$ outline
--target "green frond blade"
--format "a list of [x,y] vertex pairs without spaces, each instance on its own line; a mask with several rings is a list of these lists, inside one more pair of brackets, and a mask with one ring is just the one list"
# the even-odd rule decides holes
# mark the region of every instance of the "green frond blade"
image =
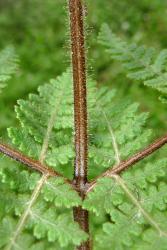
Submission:
[[31,212],[31,218],[29,226],[34,228],[33,229],[33,233],[35,237],[39,240],[45,238],[47,238],[48,242],[54,242],[58,241],[61,247],[65,247],[69,244],[78,245],[87,239],[87,234],[80,229],[78,224],[74,222],[73,221],[72,214],[68,213],[65,213],[57,214],[53,208],[46,209],[42,211],[40,208],[34,208]]
[[[81,206],[101,217],[109,216],[110,220],[114,221],[114,225],[108,221],[104,221],[104,225],[100,232],[102,239],[95,237],[95,250],[99,244],[99,249],[103,249],[101,242],[104,236],[106,242],[104,246],[113,242],[115,249],[124,249],[134,247],[137,241],[137,237],[143,237],[145,225],[150,228],[149,223],[129,198],[124,190],[114,180],[107,178],[101,179],[95,189],[88,195],[83,204],[77,192],[73,190],[69,184],[65,183],[62,178],[51,178],[44,181],[36,198],[35,202],[33,202],[34,190],[38,190],[38,186],[41,180],[39,174],[30,172],[25,168],[21,170],[16,167],[8,169],[5,165],[0,171],[1,185],[4,193],[11,193],[18,202],[13,202],[9,195],[10,203],[3,199],[4,206],[1,213],[2,217],[6,213],[16,221],[21,220],[28,206],[28,218],[24,226],[23,230],[18,236],[14,243],[22,246],[21,238],[25,235],[27,238],[27,248],[32,249],[38,247],[51,249],[56,243],[60,248],[67,249],[71,249],[75,246],[86,240],[87,236],[73,220],[69,210],[76,206]],[[43,85],[38,89],[38,93],[29,95],[28,100],[20,100],[15,108],[19,126],[8,129],[8,133],[13,142],[21,151],[35,159],[42,160],[49,166],[55,169],[71,179],[73,171],[72,171],[75,154],[73,148],[73,103],[71,73],[68,71],[48,84]],[[116,165],[122,160],[126,159],[147,144],[152,131],[145,128],[148,117],[148,113],[139,113],[139,105],[128,100],[118,100],[117,96],[117,92],[106,87],[97,88],[95,83],[89,79],[88,84],[89,138],[89,156],[88,160],[89,168],[89,178],[93,178],[107,169]],[[146,211],[151,212],[151,216],[160,211],[166,210],[166,195],[158,196],[166,192],[166,184],[164,180],[166,161],[165,159],[155,164],[147,165],[143,168],[137,167],[123,175],[123,179],[135,198],[139,200]],[[130,228],[126,233],[122,235],[120,243],[117,245],[113,238],[108,239],[110,230],[114,231],[116,236],[122,225],[127,225],[131,216],[136,219],[131,223],[134,228],[134,233]],[[149,196],[152,197],[153,202],[149,203]],[[17,229],[13,229],[11,237]],[[159,167],[159,172],[155,171]],[[145,51],[142,47],[140,50]],[[62,230],[58,230],[60,226]]]
[[0,93],[3,87],[4,88],[6,85],[6,83],[16,71],[18,67],[18,57],[17,57],[13,47],[11,45],[10,47],[6,47],[6,48],[0,51]]
[[139,46],[135,44],[128,44],[128,42],[125,42],[111,31],[108,25],[104,24],[101,28],[99,35],[99,43],[103,45],[106,48],[107,52],[111,57],[114,60],[120,61],[125,69],[128,78],[142,81],[145,85],[156,89],[162,93],[167,93],[167,87],[166,89],[167,81],[167,69],[166,65],[167,61],[167,50],[165,49],[157,53],[155,49],[151,48],[147,48],[143,46]]
[[[6,246],[10,249],[16,246],[21,247],[23,235],[25,234],[30,236],[31,242],[27,242],[24,249],[35,249],[36,240],[42,239],[41,248],[48,249],[57,244],[57,249],[63,248],[72,249],[75,245],[79,245],[83,241],[87,239],[86,233],[80,229],[78,224],[74,222],[71,213],[69,217],[69,209],[82,204],[81,199],[76,191],[73,190],[70,184],[64,183],[64,178],[50,178],[46,180],[43,175],[41,179],[39,174],[25,169],[20,170],[17,165],[9,169],[5,164],[0,173],[0,177],[3,182],[2,187],[5,193],[10,192],[15,199],[14,203],[9,197],[10,202],[3,198],[4,207],[2,213],[9,213],[9,216],[14,217],[15,225],[12,232],[9,232],[10,240]],[[8,134],[14,144],[25,154],[44,162],[67,176],[72,176],[72,162],[74,158],[73,141],[73,103],[71,73],[68,71],[55,80],[51,80],[49,84],[46,84],[38,88],[38,94],[30,94],[28,100],[20,100],[15,108],[18,121],[19,119],[20,126],[8,129]],[[34,213],[36,206],[39,207]]]
[[[108,168],[118,164],[122,160],[133,154],[147,144],[151,134],[151,130],[145,128],[148,117],[148,113],[138,113],[139,105],[136,103],[132,103],[126,99],[120,101],[117,97],[117,92],[106,87],[102,87],[97,90],[95,83],[90,82],[91,86],[88,92],[88,96],[89,124],[89,131],[90,135],[89,138],[90,142],[89,149],[89,173],[91,178],[100,173],[104,170]],[[96,170],[95,175],[93,172],[95,168]]]
[[43,196],[46,201],[52,202],[53,205],[57,206],[70,208],[71,207],[78,206],[82,204],[81,198],[79,197],[78,193],[74,191],[70,185],[65,183],[64,182],[63,178],[50,178],[46,183],[42,191]]
[[[47,164],[55,168],[63,173],[65,165],[70,171],[71,161],[73,160],[74,156],[72,140],[73,126],[73,102],[72,91],[71,76],[69,71],[60,76],[55,80],[51,80],[50,83],[39,87],[38,94],[30,94],[28,100],[19,100],[17,105],[15,109],[17,117],[20,123],[20,128],[9,128],[8,131],[9,136],[12,140],[12,141],[19,149],[35,159],[42,157],[40,154],[45,154],[45,160]],[[45,152],[45,144],[48,144],[47,148],[47,152]],[[50,130],[51,126],[53,128],[51,132]]]

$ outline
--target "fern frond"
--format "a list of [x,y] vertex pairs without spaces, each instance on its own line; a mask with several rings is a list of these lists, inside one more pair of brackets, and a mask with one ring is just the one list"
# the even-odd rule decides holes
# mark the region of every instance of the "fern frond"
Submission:
[[113,59],[122,62],[123,66],[127,73],[127,77],[131,79],[143,81],[145,85],[154,88],[163,93],[167,93],[167,50],[165,49],[157,53],[154,48],[147,48],[144,46],[139,46],[135,44],[129,44],[118,37],[112,32],[107,24],[104,24],[101,29],[99,36],[99,42],[106,48],[107,52],[111,57]]
[[97,234],[96,236],[95,243],[96,241],[95,249],[102,250],[104,250],[108,248],[108,246],[112,246],[114,248],[112,249],[126,250],[130,249],[132,250],[134,245],[134,241],[138,239],[141,235],[142,231],[140,224],[137,224],[134,220],[129,218],[128,221],[125,215],[120,213],[120,212],[115,211],[113,214],[112,221],[114,223],[105,223],[104,222],[102,231]]
[[[13,249],[19,250],[23,249],[28,250],[43,250],[47,249],[52,250],[61,250],[59,249],[68,250],[73,250],[74,248],[73,244],[68,244],[67,246],[67,242],[71,241],[70,237],[68,237],[67,241],[66,239],[62,237],[63,234],[59,234],[61,233],[53,231],[59,227],[56,227],[55,222],[54,222],[52,226],[52,221],[50,226],[48,229],[48,236],[46,231],[45,230],[46,226],[45,224],[47,223],[42,223],[38,217],[38,221],[34,214],[31,218],[32,222],[33,223],[26,226],[30,229],[35,223],[33,222],[36,222],[36,226],[34,229],[34,233],[36,236],[36,238],[34,238],[33,234],[25,233],[19,236],[18,240],[17,241],[13,247]],[[11,217],[5,217],[2,222],[1,224],[0,231],[0,235],[2,236],[0,244],[0,249],[4,249],[4,247],[3,246],[7,244],[10,240],[10,236],[13,231],[16,227],[15,222]],[[77,226],[77,224],[74,225],[74,226],[70,224],[70,215],[68,218],[67,213],[65,216],[66,220],[69,224],[69,229],[72,230],[76,230],[80,232],[80,230]],[[61,245],[56,239],[56,242],[52,240],[52,241],[47,242],[44,237],[45,233],[47,238],[53,239],[54,235],[61,235]],[[61,222],[62,227],[65,221],[64,217],[63,216],[64,221],[60,222],[61,216],[59,214],[58,219],[59,225]],[[78,240],[75,237],[80,236],[78,232],[74,237],[73,241],[77,244]],[[62,229],[63,231],[63,226]]]
[[[62,166],[68,166],[70,171],[71,160],[74,156],[72,144],[73,114],[73,110],[72,106],[73,102],[71,89],[69,85],[71,78],[69,71],[56,80],[50,81],[52,82],[39,88],[39,95],[30,95],[28,101],[19,101],[19,106],[16,107],[17,118],[19,119],[21,125],[21,129],[15,128],[8,129],[9,136],[11,137],[14,144],[18,145],[19,149],[39,160],[53,163],[52,167],[59,167],[63,171]],[[67,228],[67,222],[68,208],[79,205],[81,204],[81,200],[76,192],[60,178],[53,180],[44,175],[40,179],[38,174],[35,174],[35,182],[33,186],[31,181],[26,190],[19,189],[19,187],[22,182],[21,175],[25,176],[32,175],[29,173],[23,175],[23,172],[28,173],[25,170],[18,173],[18,177],[14,182],[16,187],[13,191],[20,204],[15,204],[15,208],[12,207],[10,212],[20,218],[15,228],[10,236],[10,240],[6,248],[9,249],[20,247],[19,239],[22,235],[22,231],[27,234],[26,227],[35,205],[41,198],[41,205],[44,207],[51,206],[49,211],[54,214],[55,210],[55,207],[61,207],[63,214],[57,222],[57,227],[64,218],[64,227],[62,227],[63,232],[58,228],[54,240],[59,242],[61,246],[69,245],[78,245],[87,238],[87,234],[80,230],[77,224],[73,222],[71,215],[68,220],[69,227]],[[53,228],[51,225],[52,221],[43,214],[42,222],[38,221],[41,217],[36,215],[36,219],[28,231],[31,235],[30,231],[34,233],[34,237],[38,238],[37,228],[40,223],[43,223],[43,227],[48,228],[50,237],[44,237],[44,242],[50,242],[51,233],[53,236]],[[8,183],[8,169],[4,168],[3,174],[4,184],[9,190],[11,187]],[[71,235],[72,230],[77,230],[78,234],[74,238],[75,234]],[[33,190],[32,195],[29,197],[30,190]],[[64,150],[66,150],[66,154],[62,154]],[[54,153],[56,160],[52,158]],[[56,224],[54,224],[54,229],[55,231]],[[47,229],[45,235],[47,236]]]
[[78,224],[73,222],[72,214],[66,213],[60,215],[56,214],[54,210],[52,209],[47,209],[41,213],[40,213],[38,208],[37,211],[33,211],[36,209],[33,209],[30,214],[31,218],[30,224],[34,227],[33,232],[34,230],[34,236],[38,239],[47,238],[49,242],[53,242],[58,241],[61,247],[65,247],[69,245],[70,242],[74,245],[78,245],[82,242],[80,241],[85,241],[87,238],[87,234],[85,233],[80,229]]
[[90,176],[94,177],[93,173],[93,169],[96,168],[96,175],[100,173],[104,169],[111,167],[112,165],[116,165],[120,163],[120,159],[124,159],[138,150],[145,144],[146,144],[151,134],[151,130],[148,129],[144,130],[145,125],[148,117],[148,113],[143,113],[139,114],[138,111],[139,105],[136,103],[131,104],[129,100],[124,100],[120,101],[117,97],[117,92],[106,87],[102,87],[97,90],[95,83],[90,82],[89,96],[89,103],[88,107],[89,113],[89,131],[90,135],[89,160],[89,168]]
[[[166,174],[165,168],[166,166],[166,158],[157,162],[149,163],[143,168],[143,164],[138,164],[139,166],[129,170],[123,176],[125,183],[123,187],[113,180],[108,178],[104,178],[100,180],[98,185],[93,191],[89,193],[83,204],[84,208],[94,213],[98,216],[104,214],[109,214],[111,218],[111,223],[104,224],[101,233],[95,237],[95,249],[107,249],[108,245],[112,245],[114,249],[119,249],[123,250],[128,249],[134,249],[137,240],[143,241],[142,237],[145,233],[145,226],[152,228],[156,231],[157,239],[162,232],[162,242],[166,236],[166,229],[162,230],[164,224],[157,221],[156,214],[160,211],[165,211],[166,207],[166,183],[162,182]],[[126,158],[129,152],[133,153],[136,149],[136,146],[140,148],[143,143],[147,141],[150,131],[144,130],[145,123],[148,116],[148,113],[136,114],[138,108],[138,104],[131,104],[124,100],[119,106],[114,99],[114,94],[110,92],[107,88],[101,88],[99,91],[101,97],[99,103],[97,96],[93,97],[96,101],[96,107],[93,106],[93,102],[91,102],[92,108],[97,111],[92,114],[93,118],[91,124],[91,128],[95,127],[96,134],[95,138],[99,144],[95,144],[94,149],[99,145],[99,152],[95,153],[95,156],[98,160],[102,154],[105,159],[105,148],[107,148],[107,153],[111,153],[112,161],[111,165],[115,163],[117,165],[122,158]],[[149,196],[153,195],[152,199],[154,203],[150,203]],[[120,231],[125,230],[120,236]],[[100,124],[100,128],[98,129],[98,124]],[[102,162],[98,162],[99,166]],[[160,186],[157,189],[156,185]],[[95,108],[98,107],[99,111]],[[102,153],[100,155],[100,149]]]
[[63,178],[49,178],[51,179],[47,180],[46,184],[42,191],[43,196],[45,200],[51,202],[57,207],[66,207],[68,208],[80,205],[82,204],[81,199],[75,191],[74,193],[74,191],[70,185],[64,183],[64,182]]
[[18,57],[17,57],[13,47],[6,47],[6,48],[0,51],[0,93],[3,87],[4,88],[6,85],[6,83],[16,71],[18,67]]
[[[125,219],[123,215],[117,215],[119,219],[118,218],[118,223],[116,228],[112,223],[107,223],[103,225],[103,230],[97,234],[96,239],[95,238],[96,242],[94,249],[97,250],[103,250],[107,249],[110,244],[111,247],[111,245],[115,247],[115,249],[124,250],[142,250],[140,249],[148,250],[157,249],[165,250],[166,248],[167,238],[157,234],[154,230],[150,229],[150,228],[145,230],[145,231],[141,236],[141,230],[140,225],[139,225],[132,221],[134,220],[129,218],[129,220]],[[121,235],[120,233],[121,230]]]
[[[3,198],[4,208],[2,212],[2,218],[6,212],[14,220],[14,226],[18,217],[19,223],[12,230],[11,240],[8,249],[15,246],[19,249],[22,244],[20,240],[25,235],[30,237],[30,241],[27,245],[30,249],[35,247],[37,241],[40,237],[41,243],[41,248],[47,247],[51,240],[57,243],[59,248],[63,247],[69,249],[73,246],[79,244],[86,239],[86,234],[78,228],[69,215],[69,208],[82,205],[81,200],[76,192],[67,184],[65,184],[61,178],[51,179],[46,178],[39,189],[38,183],[42,180],[37,173],[32,173],[28,171],[4,166],[1,170],[0,178],[4,181],[1,185],[4,192],[11,192],[18,202],[11,203],[11,207]],[[71,170],[74,157],[73,144],[73,101],[72,92],[71,75],[68,71],[56,80],[52,80],[49,84],[44,85],[40,87],[37,94],[30,94],[28,101],[20,100],[15,110],[20,126],[8,129],[9,136],[14,144],[22,151],[35,159],[39,159],[58,171],[62,172],[65,176],[72,177]],[[138,104],[132,104],[127,100],[119,101],[116,95],[117,92],[105,87],[98,89],[95,83],[89,80],[88,96],[90,145],[89,160],[89,178],[96,176],[105,169],[118,164],[120,160],[125,159],[138,150],[148,141],[151,131],[145,128],[148,114],[138,112]],[[126,214],[123,220],[127,220],[131,210],[135,216],[139,212],[129,200],[120,186],[112,180],[105,178],[88,197],[83,204],[83,207],[98,214],[110,214],[111,218],[118,208],[122,214],[124,210]],[[133,180],[127,186],[134,194],[134,182],[135,178],[140,178],[137,173],[128,171],[129,175],[123,177],[126,183],[128,178]],[[146,202],[148,198],[142,188],[136,186],[144,200],[144,205],[150,204]],[[152,172],[153,179],[164,177],[164,168],[163,166],[161,174],[155,174],[155,168]],[[59,218],[65,221],[62,227],[65,230],[58,232],[56,226],[60,224]],[[144,220],[140,220],[139,228],[143,235],[143,224],[150,224]],[[131,237],[131,240],[134,244],[134,237],[129,232],[121,239],[124,243],[124,237]],[[145,175],[146,177],[145,181],[149,186],[155,182],[149,182],[149,176]],[[53,215],[54,220],[50,220],[48,213]],[[69,219],[65,218],[71,218],[69,226],[65,227]],[[77,237],[69,232],[75,230]],[[121,224],[115,220],[115,227]],[[161,193],[165,191],[161,185]],[[165,166],[165,162],[158,165]],[[39,191],[36,196],[36,190]],[[67,234],[67,240],[64,239]],[[156,211],[160,211],[155,207]]]
[[[105,249],[109,245],[114,245],[115,249],[135,249],[135,245],[137,241],[142,245],[147,244],[147,240],[143,238],[147,231],[146,228],[154,232],[156,239],[162,243],[166,241],[167,235],[167,225],[160,218],[165,216],[167,205],[167,184],[165,180],[167,159],[163,159],[156,162],[146,164],[146,166],[141,166],[144,164],[138,164],[138,167],[129,170],[123,174],[123,181],[120,177],[120,183],[109,178],[105,178],[101,179],[93,191],[89,193],[87,198],[84,202],[83,206],[85,208],[99,216],[99,215],[107,213],[111,216],[111,223],[108,222],[104,224],[101,232],[97,233],[95,241],[97,245],[96,245],[95,249]],[[153,248],[147,248],[151,250]],[[120,234],[120,229],[122,233]]]
[[[47,164],[59,169],[60,173],[64,171],[62,167],[66,165],[70,166],[70,162],[74,157],[72,141],[73,125],[73,102],[71,81],[71,77],[69,72],[68,72],[59,77],[55,80],[51,80],[49,84],[39,87],[38,91],[39,93],[38,95],[32,94],[29,95],[29,100],[26,101],[22,100],[18,101],[18,106],[15,108],[17,116],[21,124],[21,129],[16,128],[12,128],[8,129],[9,136],[11,137],[14,144],[18,146],[20,150],[33,157],[38,159],[42,156],[39,154],[45,154],[45,160]],[[43,138],[46,138],[44,144],[48,145],[48,147],[46,151],[45,145],[43,147]],[[49,130],[53,127],[52,131]]]
[[[45,160],[47,164],[61,172],[68,172],[62,167],[68,165],[69,175],[71,171],[69,167],[74,157],[73,147],[72,143],[73,139],[73,105],[71,77],[68,71],[61,79],[55,80],[39,88],[39,95],[30,95],[28,101],[18,101],[18,105],[16,108],[17,117],[21,123],[21,129],[15,128],[8,129],[9,135],[12,139],[14,144],[18,146],[20,150],[33,157],[38,159],[41,149],[42,141],[46,133],[46,127],[53,109],[56,113],[54,128],[50,135],[49,144]],[[102,171],[102,168],[105,169],[113,165],[115,161],[115,150],[117,150],[117,158],[116,163],[118,163],[118,147],[120,152],[121,157],[124,158],[138,150],[146,143],[151,131],[148,130],[143,132],[142,127],[144,127],[148,116],[148,113],[137,114],[138,108],[138,104],[130,104],[130,102],[125,100],[121,102],[116,101],[116,92],[104,87],[98,90],[95,83],[89,80],[88,103],[89,117],[90,149],[89,153],[90,173],[89,171],[90,177],[94,176],[93,171],[95,165],[98,171],[96,175]],[[113,140],[115,143],[114,149],[112,145]],[[125,133],[128,129],[129,133]],[[98,168],[100,164],[101,169]]]

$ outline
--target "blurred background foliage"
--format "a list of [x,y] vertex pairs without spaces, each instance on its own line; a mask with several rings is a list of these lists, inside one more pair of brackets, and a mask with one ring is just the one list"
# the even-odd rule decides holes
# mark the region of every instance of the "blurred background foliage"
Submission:
[[[51,78],[55,78],[59,74],[63,72],[70,65],[69,52],[69,42],[68,21],[66,0],[0,0],[0,47],[1,49],[10,44],[14,45],[16,51],[20,58],[20,69],[16,76],[9,82],[9,87],[4,90],[0,100],[0,126],[1,136],[4,136],[6,128],[12,125],[16,122],[13,110],[17,100],[26,97],[28,93],[36,91],[38,85],[45,83]],[[140,83],[133,82],[127,79],[123,71],[118,63],[113,63],[110,59],[104,52],[103,48],[97,44],[97,37],[100,27],[103,22],[107,22],[114,32],[128,40],[156,47],[158,50],[167,47],[167,35],[166,31],[167,23],[167,0],[126,0],[122,1],[112,0],[95,0],[93,1],[87,0],[85,10],[87,14],[87,31],[88,63],[88,73],[101,84],[105,84],[109,85],[113,88],[119,89],[118,93],[121,97],[128,96],[134,101],[140,102],[142,110],[150,112],[149,126],[155,129],[154,135],[160,134],[165,131],[167,126],[166,113],[166,107],[161,104],[158,99],[158,94],[154,91],[145,87]]]

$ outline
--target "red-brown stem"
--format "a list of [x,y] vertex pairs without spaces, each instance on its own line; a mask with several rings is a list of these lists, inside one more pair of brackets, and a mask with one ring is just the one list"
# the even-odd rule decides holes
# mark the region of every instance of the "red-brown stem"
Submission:
[[[69,0],[70,29],[71,33],[71,42],[72,62],[73,78],[74,100],[74,109],[75,131],[75,155],[74,178],[74,184],[83,200],[85,197],[85,186],[87,182],[87,153],[88,149],[87,134],[87,110],[86,87],[86,69],[85,48],[84,23],[83,8],[83,4],[81,0]],[[74,210],[74,220],[78,222],[82,229],[89,233],[89,229],[88,212],[80,207],[76,207]],[[79,250],[89,250],[89,240],[77,248]]]
[[[35,170],[43,174],[47,174],[48,176],[63,177],[61,174],[54,170],[49,168],[45,165],[36,160],[33,159],[22,154],[20,151],[16,150],[5,144],[0,143],[0,152],[21,163],[27,166],[31,169]],[[67,179],[64,178],[66,182],[67,182],[71,184],[71,181]]]
[[103,177],[109,177],[115,174],[119,174],[135,164],[141,160],[145,158],[150,155],[157,150],[167,143],[167,135],[164,136],[158,139],[143,150],[134,155],[128,159],[124,161],[121,162],[118,166],[110,168],[105,172],[97,177],[96,178],[96,179],[92,181],[92,182],[87,185],[87,189],[86,193],[90,192],[96,185],[98,180]]

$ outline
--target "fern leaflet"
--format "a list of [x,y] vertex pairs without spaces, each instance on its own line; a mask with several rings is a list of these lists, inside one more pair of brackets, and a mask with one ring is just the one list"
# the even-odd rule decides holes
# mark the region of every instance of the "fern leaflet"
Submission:
[[107,49],[107,53],[115,60],[121,61],[127,73],[127,77],[131,79],[143,81],[145,85],[156,89],[162,93],[167,93],[167,69],[166,65],[167,61],[167,50],[165,49],[157,53],[154,48],[147,48],[144,46],[138,46],[135,44],[129,44],[118,37],[112,32],[107,24],[104,24],[101,29],[99,36],[99,42]]
[[13,48],[14,47],[6,47],[5,49],[1,50],[0,55],[0,92],[6,85],[6,83],[16,71],[18,67],[18,57],[17,57]]

